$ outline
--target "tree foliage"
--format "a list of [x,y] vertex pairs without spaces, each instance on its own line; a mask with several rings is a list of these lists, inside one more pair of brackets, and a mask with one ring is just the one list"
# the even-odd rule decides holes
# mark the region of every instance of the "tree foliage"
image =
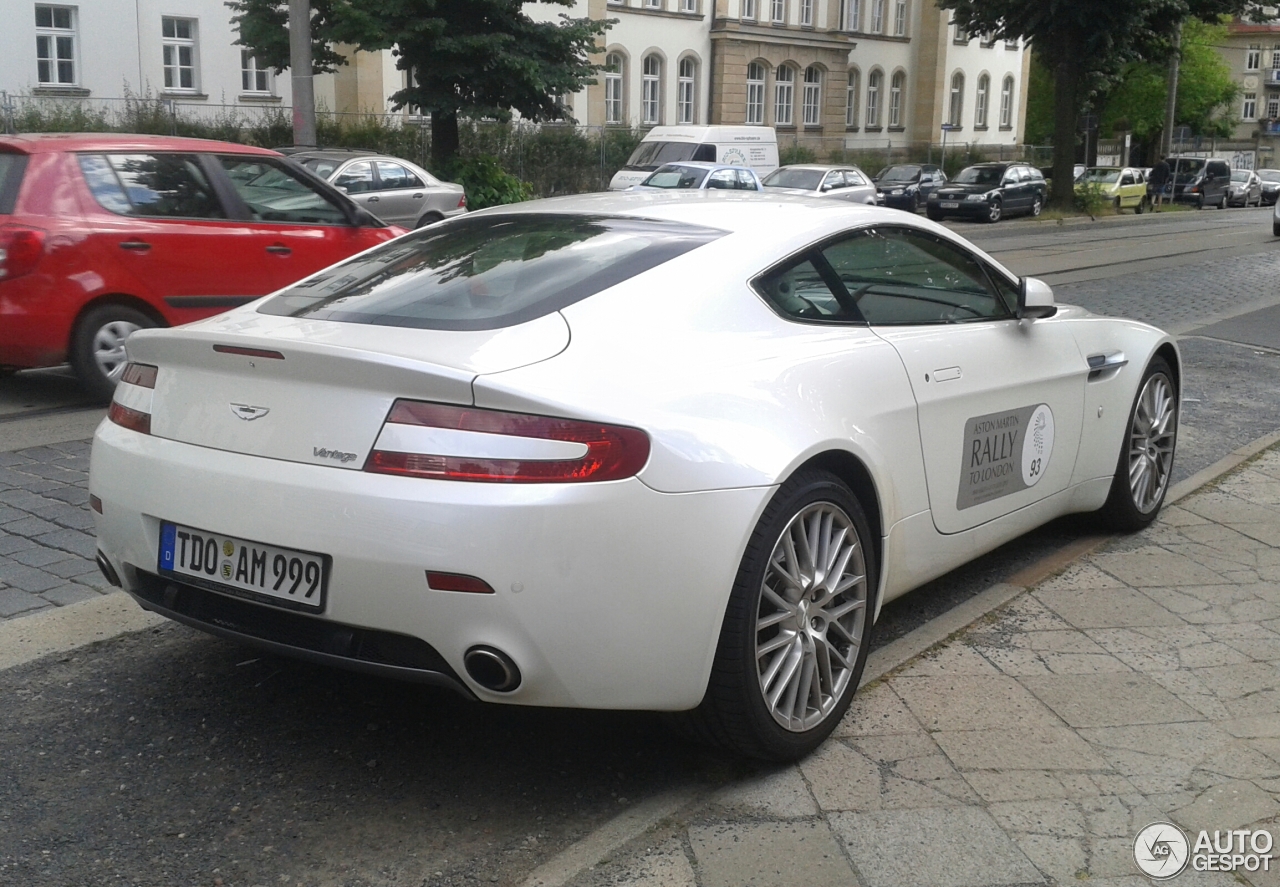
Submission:
[[[1232,109],[1239,92],[1230,68],[1214,47],[1223,44],[1227,34],[1227,26],[1191,19],[1184,26],[1180,48],[1181,54],[1175,124],[1188,126],[1197,134],[1229,138],[1235,125]],[[1140,141],[1151,142],[1157,140],[1163,132],[1167,90],[1166,65],[1140,60],[1126,65],[1118,84],[1107,92],[1103,105],[1102,126],[1105,131],[1130,130]]]
[[1178,26],[1192,17],[1213,22],[1223,15],[1241,15],[1260,20],[1271,16],[1256,0],[938,0],[941,7],[952,11],[953,20],[972,35],[987,32],[999,37],[1028,39],[1053,73],[1055,105],[1054,120],[1054,191],[1050,202],[1067,210],[1073,202],[1072,169],[1079,113],[1093,92],[1121,75],[1126,65],[1136,61],[1158,62],[1168,58]]
[[[573,19],[563,12],[557,22],[536,22],[524,12],[524,0],[312,0],[313,65],[317,72],[331,71],[346,61],[332,46],[344,43],[363,51],[392,50],[398,70],[407,72],[407,85],[390,96],[394,110],[409,107],[431,115],[433,158],[438,166],[447,166],[458,150],[458,116],[505,118],[513,110],[534,121],[565,119],[569,114],[556,96],[578,92],[601,68],[587,58],[612,20]],[[229,0],[241,45],[248,46],[263,63],[283,72],[289,65],[287,0]],[[574,0],[538,0],[545,3],[572,8]]]

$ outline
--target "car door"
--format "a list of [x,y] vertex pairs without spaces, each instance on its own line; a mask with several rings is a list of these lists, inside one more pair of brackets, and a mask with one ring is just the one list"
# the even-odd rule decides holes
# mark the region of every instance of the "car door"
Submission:
[[734,169],[719,169],[711,173],[707,178],[703,186],[706,190],[734,190],[738,188],[736,172]]
[[374,161],[378,182],[379,209],[376,214],[386,222],[412,228],[426,208],[426,186],[415,174],[401,164],[390,161],[379,160]]
[[365,160],[350,163],[337,172],[331,180],[332,184],[351,198],[355,203],[381,219],[381,198],[378,192],[378,186],[372,162]]
[[874,332],[894,347],[906,369],[916,401],[930,507],[936,528],[944,534],[962,532],[1064,491],[1070,482],[1080,439],[1087,367],[1069,327],[1052,319],[1017,320],[1015,285],[959,244],[934,234],[909,227],[881,226],[859,230],[823,248],[820,252]]
[[1139,185],[1137,177],[1133,170],[1127,168],[1121,170],[1118,189],[1121,207],[1126,208],[1136,206],[1141,200],[1145,188]]
[[225,175],[234,194],[241,201],[251,231],[263,239],[274,290],[289,285],[314,272],[392,237],[395,231],[383,227],[357,226],[338,195],[331,193],[278,158],[256,155],[223,154],[214,156],[219,172]]
[[209,309],[229,309],[273,290],[263,246],[243,220],[232,219],[199,155],[188,153],[147,152],[77,154],[77,162],[95,202],[105,211],[88,216],[91,235],[103,248],[101,253],[134,280],[134,293],[164,307],[171,321],[181,322],[210,314]]
[[1025,185],[1017,167],[1009,167],[1002,175],[1000,190],[1003,198],[1003,208],[1006,215],[1021,212],[1029,203],[1026,193]]

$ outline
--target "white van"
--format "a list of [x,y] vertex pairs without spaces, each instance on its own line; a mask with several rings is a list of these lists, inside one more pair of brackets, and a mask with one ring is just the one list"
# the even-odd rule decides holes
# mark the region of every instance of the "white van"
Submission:
[[656,126],[648,132],[632,154],[626,165],[612,177],[609,190],[624,190],[640,182],[663,163],[689,160],[725,163],[750,167],[761,177],[778,167],[779,161],[776,132],[772,127],[754,126]]

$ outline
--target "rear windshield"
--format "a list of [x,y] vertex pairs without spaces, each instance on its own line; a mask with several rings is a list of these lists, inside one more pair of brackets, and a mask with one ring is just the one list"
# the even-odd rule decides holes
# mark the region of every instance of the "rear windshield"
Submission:
[[0,153],[0,215],[9,215],[13,212],[22,178],[27,162],[27,155],[12,153]]
[[323,158],[312,157],[303,159],[299,162],[304,166],[322,178],[328,179],[335,169],[340,165],[342,161]]
[[1263,181],[1270,182],[1280,182],[1280,170],[1263,169],[1258,171],[1258,175]]
[[1120,181],[1121,172],[1119,169],[1103,168],[1090,168],[1083,173],[1077,181],[1089,183],[1106,184],[1114,184]]
[[644,180],[642,184],[648,187],[679,189],[695,189],[699,187],[709,171],[701,168],[670,165],[661,167]]
[[770,173],[762,182],[763,186],[770,187],[789,188],[807,190],[817,190],[825,174],[824,170],[787,169],[783,168]]
[[465,217],[426,228],[334,266],[278,294],[259,307],[259,313],[378,325],[443,330],[488,330],[516,325],[558,310],[626,280],[723,236],[725,231],[665,221],[583,215],[532,214]]
[[693,160],[697,161],[716,162],[716,150],[714,144],[695,144],[687,142],[674,142],[646,141],[637,146],[626,165],[630,169],[655,170],[661,164]]

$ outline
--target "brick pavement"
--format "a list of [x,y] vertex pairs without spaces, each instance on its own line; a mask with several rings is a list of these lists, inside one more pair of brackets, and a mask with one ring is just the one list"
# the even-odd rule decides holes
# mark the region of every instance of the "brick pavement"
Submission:
[[111,590],[93,560],[96,549],[87,492],[89,441],[79,441],[0,453],[0,620],[96,597]]

